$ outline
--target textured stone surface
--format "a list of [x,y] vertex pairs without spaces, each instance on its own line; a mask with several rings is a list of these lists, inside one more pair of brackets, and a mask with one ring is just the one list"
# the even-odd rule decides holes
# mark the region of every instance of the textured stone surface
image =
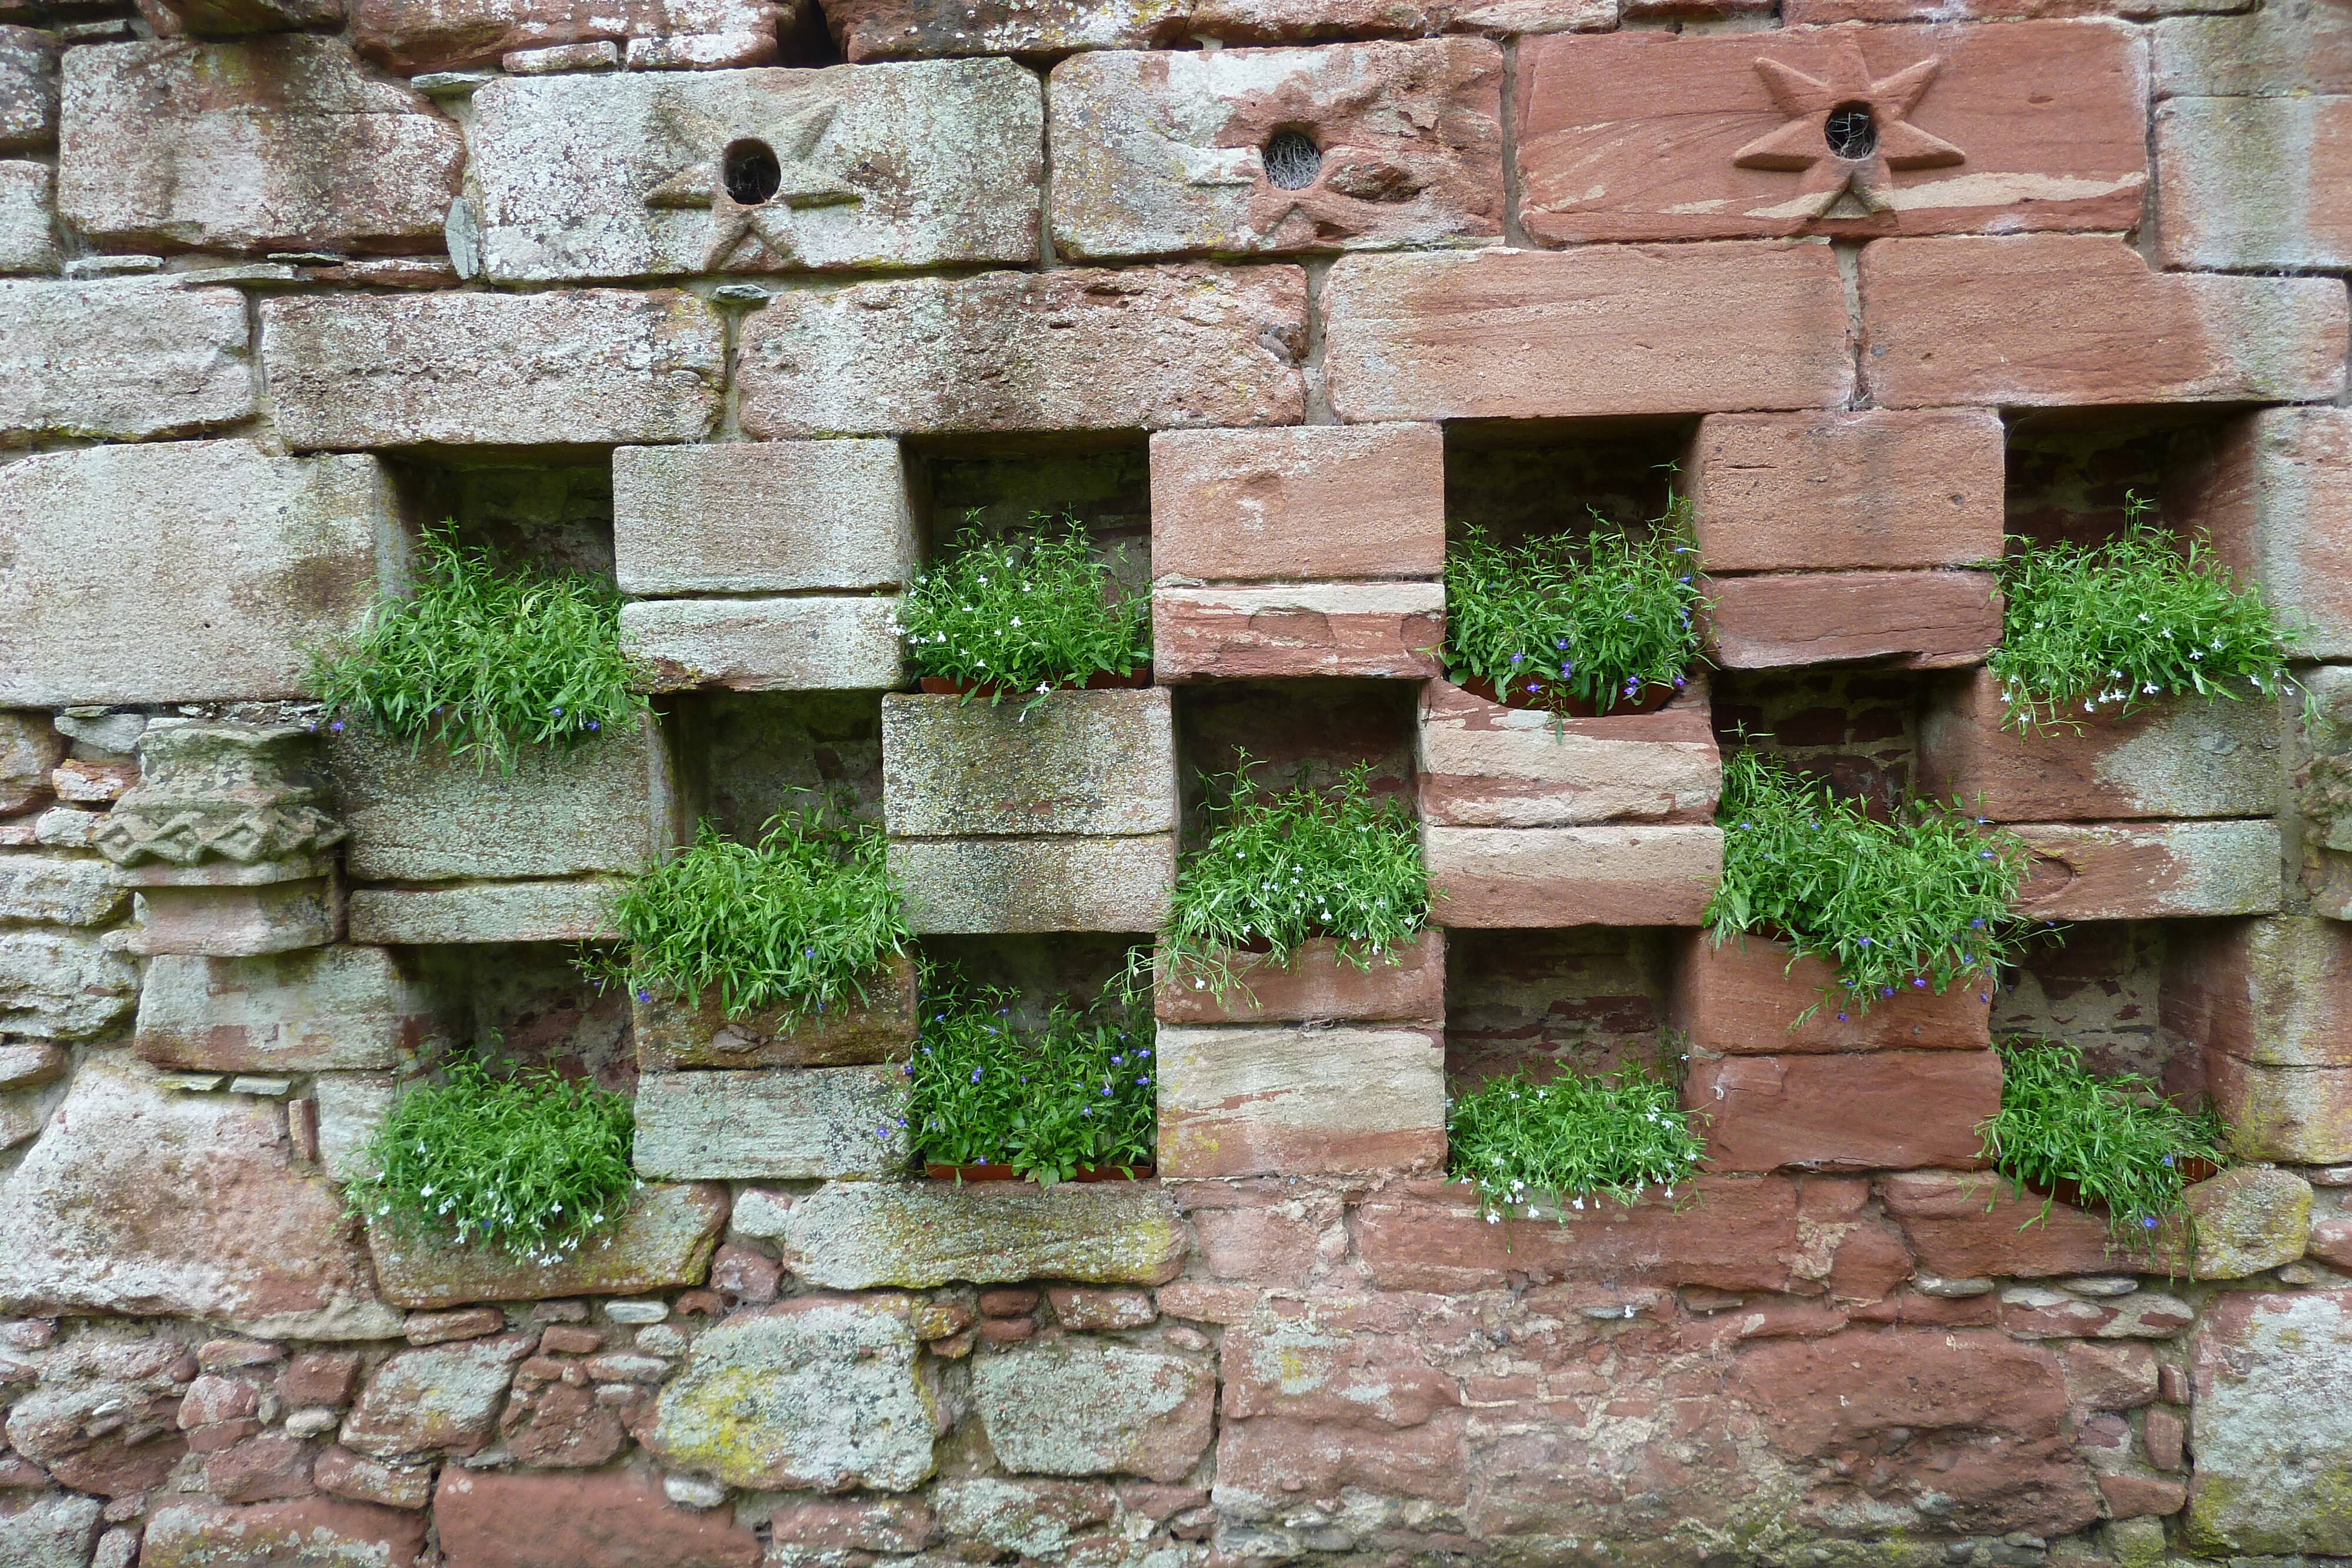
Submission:
[[1860,275],[1863,374],[1872,399],[1888,407],[2116,404],[2184,402],[2325,401],[2343,387],[2347,304],[2334,281],[2155,273],[2117,237],[2028,235],[2014,237],[1884,241],[1864,247]]
[[1378,1288],[1391,1291],[1468,1291],[1500,1288],[1515,1273],[1537,1283],[1567,1279],[1608,1280],[1741,1290],[1785,1291],[1799,1255],[1796,1184],[1785,1177],[1696,1177],[1672,1200],[1654,1191],[1630,1206],[1604,1200],[1548,1218],[1487,1223],[1469,1185],[1418,1182],[1397,1186],[1369,1198],[1357,1213],[1356,1235],[1366,1269]]
[[1238,426],[1297,423],[1304,414],[1305,274],[1284,267],[1233,271],[1194,266],[1116,271],[1080,268],[861,284],[835,292],[781,294],[746,321],[737,375],[743,430],[760,438],[842,434]]
[[0,853],[0,920],[83,926],[105,925],[120,913],[129,894],[111,882],[103,861],[37,853]]
[[[1502,235],[1502,50],[1486,40],[1457,37],[1414,43],[1348,44],[1316,49],[1080,53],[1063,62],[1052,74],[1053,235],[1059,253],[1082,259],[1192,254],[1248,255],[1472,242]],[[1269,176],[1262,149],[1279,131],[1305,135],[1320,154],[1317,167],[1278,183]]]
[[1150,441],[1151,562],[1156,578],[1179,585],[1192,582],[1303,581],[1439,577],[1443,569],[1444,540],[1444,434],[1432,424],[1160,432]]
[[2224,426],[2210,469],[2197,475],[2185,498],[2190,514],[2205,520],[2216,559],[2245,579],[2260,583],[2273,605],[2303,626],[2302,652],[2310,658],[2352,659],[2352,411],[2330,408],[2273,408],[2247,415]]
[[721,688],[741,691],[874,690],[898,685],[905,678],[902,643],[895,626],[896,596],[663,600],[630,602],[620,612],[624,649],[653,665],[655,689]]
[[[483,273],[498,282],[1028,262],[1035,258],[1044,109],[1037,78],[1008,59],[828,69],[553,76],[496,81],[473,96],[472,177],[478,191]],[[747,139],[770,146],[783,181],[770,201],[745,206],[724,193],[725,150]]]
[[478,1451],[490,1441],[517,1364],[535,1349],[536,1335],[515,1333],[400,1351],[375,1370],[338,1435],[343,1448],[381,1458],[440,1451],[458,1456]]
[[2288,1293],[2246,1292],[2222,1296],[2198,1329],[2190,1345],[2195,1397],[2190,1420],[2196,1467],[2185,1523],[2188,1542],[2200,1552],[2352,1554],[2352,1516],[2343,1500],[2352,1489],[2352,1451],[2340,1390],[2352,1373],[2352,1291]]
[[2205,1061],[2208,1092],[2226,1124],[2229,1146],[2237,1157],[2305,1164],[2331,1164],[2352,1160],[2352,1067],[2294,1067],[2253,1062],[2221,1051],[2208,1051]]
[[430,997],[417,977],[404,972],[396,956],[383,949],[339,946],[251,958],[158,957],[150,964],[140,998],[136,1046],[142,1060],[172,1068],[268,1072],[397,1068],[447,1040]]
[[2352,18],[2328,0],[2283,0],[2243,16],[2168,18],[2154,27],[2154,88],[2158,98],[2201,95],[2287,96],[2352,91]]
[[0,1028],[13,1033],[45,1039],[80,1040],[104,1036],[131,1015],[138,987],[138,974],[131,961],[104,946],[100,937],[81,932],[57,930],[0,930]]
[[242,421],[256,408],[243,296],[227,288],[182,288],[165,281],[0,282],[0,444],[35,434],[131,439],[194,434]]
[[1220,995],[1211,977],[1169,977],[1163,966],[1156,967],[1155,1012],[1164,1024],[1217,1024],[1343,1019],[1442,1023],[1444,1016],[1446,963],[1444,932],[1431,928],[1409,944],[1367,959],[1368,967],[1360,967],[1331,937],[1316,937],[1296,948],[1288,966],[1276,966],[1268,956],[1232,953],[1224,960],[1233,986]]
[[1157,588],[1153,594],[1153,669],[1162,681],[1334,677],[1419,679],[1439,674],[1435,649],[1443,640],[1444,594],[1434,582],[1255,585],[1213,588]]
[[2292,1172],[2261,1166],[2243,1166],[2216,1175],[2189,1187],[2184,1197],[2195,1227],[2196,1247],[2187,1261],[2191,1277],[2202,1280],[2241,1280],[2296,1260],[2305,1252],[2313,1209],[2311,1184]]
[[[1334,265],[1319,296],[1325,315],[1325,370],[1332,405],[1345,421],[1556,417],[1817,407],[1843,402],[1853,385],[1843,292],[1832,256],[1821,246],[1729,245],[1659,247],[1594,247],[1559,255],[1513,251],[1456,256],[1345,257]],[[1661,341],[1681,338],[1709,344],[1705,357],[1660,353]]]
[[902,955],[864,979],[866,1001],[800,1015],[783,1005],[729,1018],[719,988],[708,988],[690,1003],[657,990],[642,989],[632,998],[633,1030],[640,1069],[658,1071],[680,1068],[828,1067],[904,1060],[909,1053],[918,1030],[918,982],[913,959]]
[[651,1185],[638,1190],[619,1226],[583,1243],[578,1251],[551,1265],[517,1260],[492,1247],[460,1247],[439,1238],[401,1235],[371,1225],[367,1231],[368,1249],[385,1299],[402,1308],[433,1310],[484,1301],[520,1301],[588,1294],[620,1295],[701,1284],[728,1213],[728,1195],[720,1185]]
[[714,308],[692,296],[674,291],[575,290],[520,294],[436,292],[404,297],[349,294],[268,299],[260,305],[262,360],[270,382],[279,432],[297,448],[451,444],[608,444],[698,440],[715,423],[722,364],[720,319]]
[[907,1079],[898,1065],[885,1064],[848,1067],[640,1073],[636,1093],[635,1168],[646,1177],[677,1179],[883,1178],[904,1169],[909,1157]]
[[321,1498],[238,1506],[205,1501],[173,1501],[158,1510],[148,1521],[138,1561],[145,1568],[409,1568],[425,1550],[426,1521],[417,1512]]
[[1693,934],[1677,939],[1669,994],[1668,1022],[1701,1051],[1739,1055],[1900,1050],[1985,1050],[1990,1044],[1989,981],[1958,982],[1942,993],[1906,989],[1858,1013],[1846,1004],[1832,965],[1815,957],[1795,959],[1787,945],[1754,936],[1730,937],[1718,945],[1710,934]]
[[613,455],[614,559],[618,587],[630,595],[799,593],[811,591],[865,591],[898,587],[909,581],[921,562],[906,464],[896,443],[876,439],[620,448]]
[[2282,850],[2279,830],[2271,821],[2190,822],[2021,824],[2013,830],[2034,854],[2032,871],[2015,908],[2032,918],[2055,920],[2133,920],[2246,915],[2274,912],[2280,905]]
[[357,889],[350,894],[347,935],[352,942],[394,945],[435,945],[541,942],[615,941],[620,936],[610,917],[610,904],[625,885],[618,878],[591,877],[570,881],[516,881],[435,889]]
[[99,1499],[67,1493],[35,1493],[0,1503],[0,1557],[19,1568],[89,1568],[91,1549],[100,1534],[103,1504]]
[[54,272],[59,264],[51,211],[54,178],[47,165],[28,162],[0,162],[0,274]]
[[1708,618],[1709,652],[1726,669],[1782,669],[1813,664],[1868,662],[1902,669],[1964,668],[1979,664],[2000,637],[2001,602],[1993,577],[1988,572],[1935,570],[1894,572],[1853,571],[1708,578],[1707,590],[1714,607]]
[[782,1206],[773,1199],[747,1193],[736,1225],[740,1233],[778,1241],[787,1267],[813,1283],[838,1291],[892,1286],[924,1289],[960,1280],[985,1284],[1044,1278],[1101,1284],[1159,1285],[1180,1271],[1188,1242],[1173,1205],[1155,1183],[1064,1184],[1045,1189],[1024,1183],[971,1185],[914,1183],[832,1184]]
[[59,213],[92,242],[110,248],[252,253],[278,250],[438,250],[465,149],[457,126],[421,95],[368,74],[341,38],[297,33],[226,43],[161,39],[73,49],[67,55],[62,92],[58,193]]
[[2295,1067],[2352,1067],[2352,929],[2338,922],[2292,915],[2184,932],[2180,941],[2168,948],[2163,987],[2162,1026],[2210,1049],[2264,1065]]
[[1440,677],[1425,684],[1419,706],[1415,774],[1422,821],[1443,826],[1516,828],[1567,826],[1616,821],[1703,822],[1711,820],[1722,780],[1719,750],[1708,719],[1707,691],[1699,680],[1655,714],[1593,719],[1559,719],[1540,711],[1507,707],[1465,691]]
[[763,0],[352,0],[352,32],[360,51],[400,74],[411,76],[492,62],[510,51],[574,43],[682,34],[772,33],[799,10]]
[[1982,1166],[1979,1124],[1999,1112],[2001,1078],[2000,1059],[1989,1051],[1880,1051],[1831,1055],[1738,1056],[1695,1061],[1684,1087],[1683,1103],[1702,1123],[1707,1145],[1706,1168],[1717,1171],[1906,1169],[1916,1167],[1974,1168]]
[[193,1316],[227,1322],[247,1333],[321,1339],[375,1338],[395,1332],[395,1316],[378,1301],[338,1193],[327,1182],[294,1169],[282,1112],[274,1103],[240,1096],[183,1095],[161,1087],[149,1072],[112,1054],[85,1061],[58,1112],[8,1179],[0,1210],[0,1304],[17,1311]]
[[149,15],[160,37],[176,37],[180,29],[171,26],[163,18],[174,18],[193,33],[205,37],[338,27],[345,16],[344,0],[165,0]]
[[[1522,224],[1538,239],[1558,243],[1718,238],[1818,233],[1859,235],[2002,232],[2045,228],[2122,230],[2137,225],[2147,180],[2145,47],[2132,30],[2112,23],[2060,21],[1981,28],[1883,28],[1861,36],[1787,34],[1772,38],[1631,31],[1594,37],[1559,36],[1530,41],[1520,58],[1517,99]],[[1878,124],[1880,160],[1843,160],[1831,153],[1822,123],[1834,105],[1867,102]],[[1790,80],[1797,97],[1776,98],[1775,81]]]
[[1079,49],[1174,49],[1199,37],[1231,45],[1311,43],[1331,38],[1417,37],[1450,31],[1482,32],[1496,36],[1610,27],[1619,19],[1616,0],[1045,0],[1034,4],[991,0],[974,5],[942,4],[940,0],[837,0],[825,16],[848,58],[856,60],[1002,53],[1056,57]]
[[698,1511],[671,1504],[655,1476],[630,1470],[561,1476],[467,1470],[446,1468],[434,1500],[433,1517],[452,1568],[756,1568],[761,1558],[758,1539],[728,1511]]
[[899,1296],[836,1297],[818,1295],[738,1312],[697,1337],[677,1377],[663,1388],[646,1442],[667,1462],[712,1475],[731,1485],[774,1489],[907,1490],[931,1473],[936,1396],[918,1361],[921,1351],[909,1324],[909,1301]]
[[1129,1472],[1165,1483],[1184,1479],[1209,1445],[1217,1391],[1214,1372],[1202,1360],[1166,1351],[1067,1337],[982,1357],[974,1362],[972,1398],[992,1448],[1001,1462],[1013,1471],[1066,1476]]
[[1723,831],[1710,825],[1605,825],[1549,828],[1423,827],[1423,839],[1436,923],[1451,927],[1669,926],[1696,925],[1722,873]]
[[1885,1175],[1876,1184],[1883,1204],[1900,1226],[1923,1273],[1949,1280],[1998,1277],[2041,1277],[2160,1270],[2162,1265],[2122,1246],[2103,1215],[2063,1204],[2052,1204],[2044,1214],[2044,1198],[1992,1174],[1920,1170]]
[[1159,1092],[1158,1166],[1165,1177],[1429,1171],[1443,1163],[1444,1142],[1444,1048],[1437,1034],[1423,1028],[1339,1026],[1309,1030],[1297,1027],[1162,1027],[1158,1032]]
[[47,713],[0,710],[0,814],[14,814],[48,800],[54,786],[53,769],[64,758],[68,743]]
[[886,825],[895,839],[1011,834],[1128,835],[1163,832],[1178,826],[1172,699],[1165,689],[1055,692],[1034,708],[1018,697],[992,705],[984,698],[892,694],[881,702]]
[[2344,194],[2352,183],[2352,96],[2176,99],[2158,107],[2156,118],[2159,255],[2167,267],[2212,269],[2342,269],[2352,266],[2352,202]]
[[0,25],[0,148],[11,151],[44,148],[55,136],[58,111],[57,45],[54,36],[30,27]]

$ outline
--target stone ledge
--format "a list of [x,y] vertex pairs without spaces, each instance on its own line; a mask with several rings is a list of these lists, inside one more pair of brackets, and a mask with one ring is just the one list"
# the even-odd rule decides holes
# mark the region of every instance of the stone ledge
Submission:
[[746,1192],[735,1216],[738,1234],[777,1242],[788,1269],[827,1289],[929,1288],[951,1282],[1020,1283],[1037,1278],[1103,1285],[1158,1285],[1180,1272],[1189,1243],[1172,1197],[1155,1182],[1064,1184],[1047,1189],[1027,1183],[845,1182],[795,1197]]
[[519,1260],[492,1246],[459,1246],[438,1239],[397,1234],[375,1224],[367,1227],[367,1245],[385,1300],[410,1310],[436,1310],[475,1302],[522,1301],[587,1294],[629,1294],[701,1284],[727,1218],[730,1199],[724,1185],[649,1185],[640,1188],[621,1225],[584,1242],[578,1252],[552,1265]]

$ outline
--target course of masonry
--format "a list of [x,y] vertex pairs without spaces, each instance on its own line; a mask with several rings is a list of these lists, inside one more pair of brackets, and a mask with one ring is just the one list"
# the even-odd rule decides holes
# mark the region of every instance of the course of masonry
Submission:
[[[2352,413],[2345,404],[2352,231],[2352,12],[2337,0],[0,0],[0,1563],[9,1568],[1253,1568],[1278,1563],[1892,1568],[2285,1568],[2352,1559]],[[884,824],[922,944],[1046,987],[1094,983],[1160,925],[1205,775],[1248,753],[1278,768],[1353,764],[1418,812],[1440,930],[1395,969],[1314,971],[1243,1008],[1163,999],[1156,1177],[1051,1186],[922,1180],[888,1135],[895,1068],[699,1066],[687,1028],[572,968],[613,889],[709,821],[740,836],[812,788]],[[1724,851],[1716,802],[1729,746],[1765,745],[1865,798],[1959,794],[2035,851],[2026,908],[2066,929],[2002,981],[1787,1030],[1818,978],[1698,932]],[[500,775],[318,722],[307,664],[403,580],[419,529],[451,518],[465,537],[617,582],[625,635],[666,686],[644,727]],[[2020,740],[1986,674],[2003,539],[2107,538],[2149,497],[2302,629],[2294,684],[2276,700],[2163,703],[2075,739]],[[1709,671],[1654,714],[1532,724],[1440,678],[1447,527],[1656,516],[1672,484],[1710,571]],[[643,1189],[609,1241],[542,1265],[373,1231],[342,1189],[400,1086],[460,1040],[634,1093]],[[1155,687],[1055,695],[1034,717],[910,694],[891,603],[956,520],[1065,512],[1150,560]],[[2225,1115],[2236,1164],[2194,1189],[2196,1259],[2118,1249],[2101,1217],[1994,1183],[1980,1145],[2008,1033],[2059,1038]],[[1510,1070],[1592,1071],[1678,1055],[1708,1160],[1685,1191],[1496,1223],[1445,1170],[1445,1095]]]

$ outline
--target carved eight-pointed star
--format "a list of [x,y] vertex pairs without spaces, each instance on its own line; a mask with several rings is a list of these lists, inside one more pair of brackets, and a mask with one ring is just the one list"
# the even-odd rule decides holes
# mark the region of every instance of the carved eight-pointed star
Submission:
[[[801,209],[860,202],[862,192],[807,161],[831,124],[838,105],[829,101],[788,115],[758,136],[739,136],[710,117],[673,111],[664,117],[688,146],[713,149],[656,185],[644,195],[645,204],[658,209],[708,208],[711,215],[710,233],[695,269],[713,272],[727,264],[749,236],[755,235],[787,267],[801,260],[793,215]],[[769,171],[775,176],[774,188],[757,201],[744,201],[730,190],[730,172],[741,179],[747,170],[762,188]]]
[[[1940,61],[1929,57],[1882,79],[1873,80],[1857,41],[1843,37],[1833,46],[1827,81],[1818,80],[1780,62],[1760,57],[1754,63],[1777,107],[1790,119],[1784,125],[1739,149],[1732,161],[1738,167],[1804,171],[1797,204],[1805,215],[1822,218],[1849,191],[1871,213],[1891,210],[1893,191],[1890,171],[1958,164],[1965,161],[1963,151],[1906,121],[1938,71]],[[1841,113],[1845,149],[1832,144],[1831,120]],[[1868,110],[1867,125],[1858,127],[1850,111],[1859,108]]]

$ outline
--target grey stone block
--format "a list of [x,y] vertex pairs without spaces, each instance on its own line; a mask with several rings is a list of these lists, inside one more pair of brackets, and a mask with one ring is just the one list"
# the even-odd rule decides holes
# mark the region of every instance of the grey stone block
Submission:
[[[246,419],[257,406],[245,299],[233,288],[179,287],[173,281],[141,278],[123,281],[0,281],[0,444],[32,436],[140,439],[195,434]],[[209,534],[198,529],[191,538],[209,545]]]
[[896,595],[652,600],[629,602],[620,612],[624,647],[653,666],[657,689],[715,687],[739,691],[885,690],[904,682],[903,644],[895,626]]
[[903,586],[920,567],[920,556],[904,460],[895,440],[844,439],[619,448],[613,455],[615,574],[622,591],[635,596],[872,591]]
[[882,1178],[903,1172],[911,1155],[908,1121],[908,1081],[897,1064],[865,1066],[640,1073],[637,1084],[635,1166],[647,1177],[680,1179]]

